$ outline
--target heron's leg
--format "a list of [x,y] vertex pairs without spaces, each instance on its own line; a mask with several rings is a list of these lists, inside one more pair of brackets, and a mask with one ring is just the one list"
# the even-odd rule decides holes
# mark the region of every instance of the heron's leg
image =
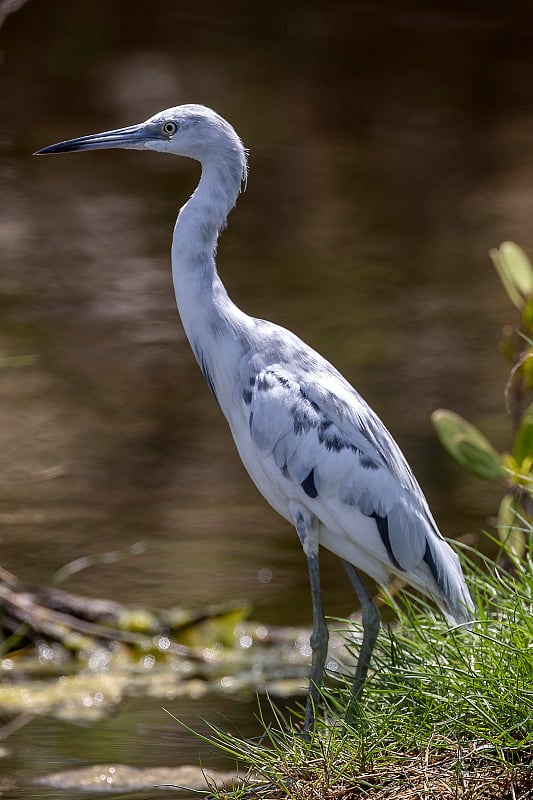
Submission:
[[372,653],[374,649],[380,626],[380,617],[379,612],[370,595],[353,565],[343,560],[342,562],[346,570],[350,580],[357,594],[362,610],[363,640],[360,649],[352,689],[352,694],[347,713],[347,720],[352,722],[356,714],[357,706],[360,699],[364,683],[366,679]]
[[315,715],[319,700],[319,691],[322,684],[328,648],[329,632],[324,615],[320,582],[319,563],[318,556],[307,556],[312,601],[313,619],[313,630],[310,640],[312,652],[312,659],[310,675],[309,690],[306,707],[304,727],[304,733],[306,733],[314,727]]
[[315,723],[315,713],[319,700],[319,691],[322,684],[328,648],[329,633],[324,614],[321,589],[318,553],[318,532],[316,519],[304,507],[298,507],[293,514],[295,526],[307,559],[311,591],[313,620],[313,630],[310,640],[312,655],[309,689],[304,722],[304,735],[308,736]]

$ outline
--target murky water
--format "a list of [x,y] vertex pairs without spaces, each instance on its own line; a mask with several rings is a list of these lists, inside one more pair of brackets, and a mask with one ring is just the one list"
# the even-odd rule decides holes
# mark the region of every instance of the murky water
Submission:
[[[203,605],[231,598],[251,600],[256,618],[302,625],[310,620],[306,572],[296,537],[259,497],[240,465],[227,429],[190,353],[174,308],[168,253],[174,215],[199,178],[196,164],[153,154],[106,152],[32,160],[33,150],[67,137],[136,122],[164,107],[187,101],[205,102],[229,118],[251,149],[249,186],[232,215],[219,249],[219,267],[231,295],[249,312],[286,324],[334,361],[381,414],[412,462],[444,531],[451,536],[478,530],[496,507],[498,490],[466,478],[439,448],[428,419],[436,406],[451,407],[478,423],[502,448],[508,441],[502,420],[505,368],[495,352],[500,325],[515,318],[487,259],[488,248],[512,238],[532,253],[533,104],[530,26],[503,11],[457,12],[377,3],[203,4],[192,10],[170,0],[151,6],[108,0],[81,4],[59,0],[31,0],[0,29],[0,356],[35,355],[36,365],[0,372],[0,483],[1,563],[26,581],[46,582],[70,559],[146,542],[144,554],[86,570],[69,579],[67,589],[134,603]],[[139,765],[197,762],[198,744],[150,702],[139,699],[104,724],[80,729],[38,719],[9,739],[9,772],[18,774],[97,760],[120,760]],[[254,731],[253,706],[210,699],[172,709],[185,720],[227,713],[246,733]],[[323,572],[328,613],[349,614],[355,601],[335,560],[325,555]]]

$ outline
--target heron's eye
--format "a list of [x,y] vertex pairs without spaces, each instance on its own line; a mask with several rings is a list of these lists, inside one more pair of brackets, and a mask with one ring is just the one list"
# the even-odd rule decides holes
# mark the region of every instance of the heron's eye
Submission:
[[162,128],[162,132],[165,136],[170,137],[175,134],[178,129],[178,125],[172,121],[168,121],[163,124]]

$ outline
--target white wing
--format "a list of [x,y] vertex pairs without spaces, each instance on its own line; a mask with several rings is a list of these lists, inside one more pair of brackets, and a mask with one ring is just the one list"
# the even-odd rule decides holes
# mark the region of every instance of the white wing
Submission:
[[[310,364],[291,355],[290,364],[274,364],[258,370],[255,358],[243,365],[243,407],[248,416],[250,438],[265,459],[271,455],[281,474],[292,485],[299,485],[308,498],[332,505],[331,501],[356,508],[365,516],[373,519],[389,560],[388,572],[411,573],[425,563],[435,583],[434,594],[448,613],[459,619],[465,618],[464,606],[470,603],[457,558],[441,536],[430,512],[424,496],[406,461],[391,435],[361,397],[328,362],[306,348],[304,353]],[[357,539],[357,530],[351,535]]]

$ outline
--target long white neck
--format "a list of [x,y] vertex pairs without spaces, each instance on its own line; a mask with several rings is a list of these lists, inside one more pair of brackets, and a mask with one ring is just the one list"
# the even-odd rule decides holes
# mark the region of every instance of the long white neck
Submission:
[[[172,273],[177,305],[185,331],[197,359],[209,383],[224,383],[223,377],[219,377],[220,354],[223,349],[226,359],[234,351],[236,359],[248,317],[236,307],[229,297],[216,271],[215,254],[219,232],[225,226],[227,216],[234,205],[240,190],[245,164],[244,150],[230,143],[228,147],[210,155],[202,162],[202,175],[197,189],[180,211],[175,226],[172,247]],[[217,397],[223,405],[217,386]]]

